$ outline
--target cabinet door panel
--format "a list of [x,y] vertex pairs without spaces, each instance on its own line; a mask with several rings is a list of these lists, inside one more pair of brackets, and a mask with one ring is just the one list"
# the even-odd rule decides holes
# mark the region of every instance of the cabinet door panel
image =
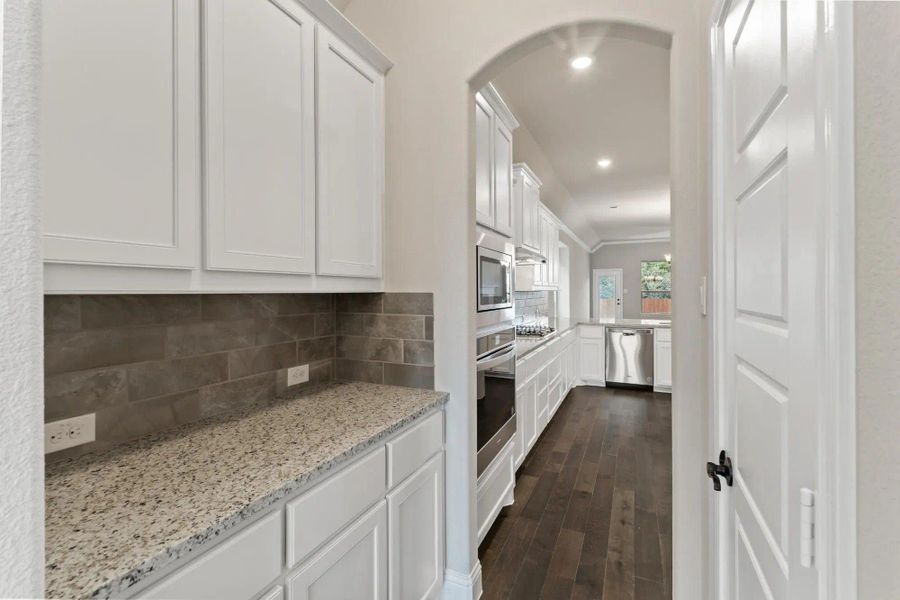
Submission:
[[111,2],[103,0],[48,0],[43,3],[42,91],[41,96],[41,160],[43,176],[45,259],[52,262],[194,268],[198,259],[199,169],[198,75],[199,13],[196,0],[173,2]]
[[538,221],[539,189],[536,184],[526,179],[523,202],[523,244],[535,250],[539,250],[538,233]]
[[207,177],[206,207],[207,233],[206,266],[212,269],[305,273],[315,272],[315,202],[314,23],[311,16],[294,3],[279,3],[268,0],[222,0],[205,3],[205,81]]
[[579,342],[580,372],[580,379],[587,384],[603,384],[605,381],[605,340],[602,338],[582,338]]
[[493,111],[487,102],[480,94],[476,94],[475,111],[476,162],[475,175],[475,200],[476,222],[492,229],[495,225],[495,218],[493,196],[493,176],[492,172],[493,144]]
[[318,230],[318,274],[365,277],[382,277],[382,261],[384,140],[383,107],[383,77],[347,46],[322,26],[317,31],[317,86],[318,194],[317,198]]
[[287,576],[288,600],[332,600],[338,598],[361,600],[387,600],[387,515],[386,502],[382,502],[354,523],[295,572]]
[[432,457],[419,471],[388,495],[389,525],[389,597],[394,600],[438,598],[443,580],[443,526],[443,452]]
[[663,341],[657,340],[654,349],[654,388],[671,389],[672,381],[672,348],[671,341]]
[[514,224],[514,216],[512,186],[512,133],[499,119],[495,119],[493,163],[494,193],[495,228],[499,233],[509,236],[513,236]]

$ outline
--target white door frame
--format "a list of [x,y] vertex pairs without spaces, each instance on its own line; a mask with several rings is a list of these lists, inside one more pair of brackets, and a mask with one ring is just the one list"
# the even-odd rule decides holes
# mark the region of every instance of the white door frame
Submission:
[[616,319],[622,319],[624,312],[624,270],[621,268],[596,268],[592,270],[591,286],[592,314],[592,318],[599,318],[598,309],[599,300],[597,292],[597,288],[598,280],[601,275],[614,275],[617,282],[617,294]]
[[[855,600],[857,596],[856,573],[856,452],[855,341],[855,242],[854,211],[853,4],[827,0],[819,4],[821,26],[819,40],[819,109],[830,128],[820,133],[825,141],[821,173],[831,181],[825,187],[829,192],[823,202],[827,208],[823,228],[826,251],[820,258],[826,275],[821,295],[825,304],[826,342],[817,362],[824,384],[817,424],[822,488],[817,490],[815,562],[819,580],[819,598],[827,600]],[[730,0],[716,0],[711,22],[710,143],[712,306],[713,317],[710,335],[712,365],[710,385],[711,399],[709,457],[717,454],[726,431],[720,403],[724,386],[721,370],[725,357],[722,336],[725,329],[722,251],[724,247],[721,206],[723,195],[723,143],[715,126],[723,121],[718,87],[722,77],[723,56],[720,24],[728,11]],[[719,529],[727,517],[719,501],[710,503],[709,560],[708,598],[718,598]]]

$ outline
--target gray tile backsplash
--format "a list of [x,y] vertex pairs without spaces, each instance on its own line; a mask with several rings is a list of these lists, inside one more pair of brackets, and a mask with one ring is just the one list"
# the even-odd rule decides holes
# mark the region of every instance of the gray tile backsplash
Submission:
[[91,412],[97,413],[97,441],[47,456],[51,460],[101,449],[228,410],[269,399],[286,389],[287,367],[310,364],[310,385],[339,379],[433,388],[433,302],[431,293],[379,293],[371,294],[107,295],[45,296],[45,421],[52,421]]
[[433,295],[429,293],[384,293],[380,294],[347,294],[336,296],[336,350],[335,373],[337,379],[365,381],[434,389]]

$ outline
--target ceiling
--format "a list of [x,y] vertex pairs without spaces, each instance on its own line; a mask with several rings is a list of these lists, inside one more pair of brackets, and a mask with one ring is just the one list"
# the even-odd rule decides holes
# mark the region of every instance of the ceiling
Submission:
[[[491,80],[523,126],[523,131],[514,135],[514,152],[519,135],[533,138],[554,174],[534,168],[538,176],[558,181],[553,198],[541,198],[585,242],[661,237],[668,237],[670,224],[669,195],[669,38],[663,34],[621,25],[597,25],[548,34],[544,43],[532,43],[530,51],[507,65]],[[568,65],[572,56],[587,54],[594,57],[593,66],[577,72]],[[612,160],[611,167],[603,171],[596,162],[604,156]]]

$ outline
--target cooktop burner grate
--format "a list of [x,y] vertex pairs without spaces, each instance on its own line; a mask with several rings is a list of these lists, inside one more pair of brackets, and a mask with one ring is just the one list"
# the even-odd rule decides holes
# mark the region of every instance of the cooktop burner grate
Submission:
[[555,328],[545,325],[516,325],[516,336],[529,336],[542,337],[555,332]]

